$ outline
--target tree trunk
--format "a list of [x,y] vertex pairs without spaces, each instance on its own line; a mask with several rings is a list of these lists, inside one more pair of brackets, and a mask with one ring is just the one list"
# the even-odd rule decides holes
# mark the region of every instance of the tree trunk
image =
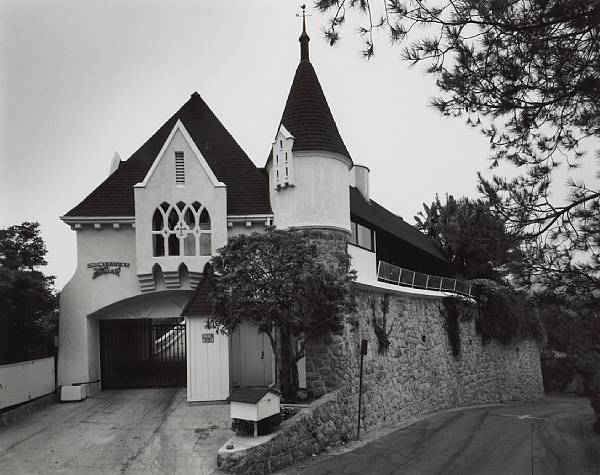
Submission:
[[287,329],[280,329],[281,341],[280,349],[281,351],[280,372],[280,387],[283,399],[288,403],[296,400],[299,387],[299,383],[296,356],[295,339]]

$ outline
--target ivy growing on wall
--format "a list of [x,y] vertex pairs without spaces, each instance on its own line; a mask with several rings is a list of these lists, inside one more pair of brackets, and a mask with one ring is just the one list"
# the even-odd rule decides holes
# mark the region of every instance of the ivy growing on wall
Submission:
[[470,320],[473,316],[473,305],[464,299],[456,297],[447,297],[442,300],[443,307],[441,312],[445,320],[445,327],[451,348],[452,354],[456,359],[460,355],[461,347],[460,326],[460,322]]
[[381,354],[385,353],[391,344],[390,336],[393,330],[393,322],[389,329],[387,329],[387,318],[389,311],[389,295],[385,293],[380,302],[381,315],[381,319],[377,319],[376,302],[376,298],[369,298],[372,313],[372,317],[371,321],[373,326],[374,331],[378,340],[378,352]]
[[537,309],[526,293],[518,291],[508,286],[503,286],[491,281],[481,279],[473,281],[475,298],[477,303],[478,315],[476,322],[476,330],[482,338],[482,343],[486,344],[495,339],[503,344],[526,339],[535,339],[539,341],[543,339],[543,329],[537,313]]
[[481,336],[482,344],[488,344],[493,338],[503,344],[528,339],[535,339],[539,341],[543,339],[543,330],[534,305],[525,293],[516,290],[510,287],[500,285],[492,281],[480,279],[473,281],[473,288],[474,302],[461,297],[447,297],[442,300],[445,325],[452,351],[453,356],[458,357],[461,351],[460,328],[460,322],[471,320],[476,315],[475,326],[477,333]]

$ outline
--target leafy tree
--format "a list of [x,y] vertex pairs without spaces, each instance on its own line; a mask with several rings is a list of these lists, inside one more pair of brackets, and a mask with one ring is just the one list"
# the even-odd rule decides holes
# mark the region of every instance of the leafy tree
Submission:
[[208,273],[213,287],[212,298],[215,310],[208,325],[231,334],[244,321],[256,326],[258,332],[264,333],[269,337],[276,359],[280,385],[284,399],[293,400],[296,396],[298,388],[297,361],[304,357],[306,341],[341,328],[342,317],[353,308],[349,284],[354,276],[345,248],[330,250],[328,256],[322,255],[316,242],[309,239],[307,233],[297,230],[280,230],[271,229],[262,234],[241,235],[233,238],[211,259],[213,271]]
[[0,230],[0,362],[14,362],[51,354],[54,347],[53,336],[56,332],[58,323],[57,312],[57,298],[53,290],[54,277],[45,275],[36,269],[46,264],[45,257],[47,251],[41,237],[38,223],[25,222],[20,225],[15,225]]
[[[585,151],[596,146],[600,132],[600,2],[588,0],[386,0],[381,17],[375,15],[376,2],[369,0],[316,0],[317,8],[332,14],[324,34],[332,44],[337,41],[348,10],[357,10],[366,14],[366,25],[359,30],[365,41],[364,55],[368,58],[374,54],[373,31],[385,28],[394,43],[405,42],[403,57],[412,64],[423,64],[435,80],[441,94],[431,102],[443,115],[465,117],[469,125],[479,128],[490,141],[492,170],[502,163],[515,166],[513,178],[479,176],[479,188],[488,198],[493,209],[503,218],[509,231],[521,236],[522,259],[516,272],[522,286],[560,299],[577,314],[597,318],[597,313],[578,310],[596,306],[600,289],[600,172],[589,173],[586,181],[576,179],[573,171],[585,164],[590,167]],[[554,173],[561,167],[567,171],[566,198],[555,197]],[[600,364],[598,366],[596,380],[600,380]]]
[[518,241],[505,229],[504,222],[492,213],[489,203],[482,200],[470,200],[466,198],[455,199],[451,196],[447,196],[446,203],[442,204],[438,195],[430,206],[423,204],[424,211],[418,213],[415,217],[418,229],[433,239],[449,261],[451,275],[468,279],[488,279],[500,282],[506,275],[512,262],[519,256]]
[[446,326],[454,357],[459,356],[461,343],[457,325],[460,320],[468,320],[474,316],[472,309],[477,307],[476,328],[484,344],[494,339],[504,344],[528,338],[543,339],[543,334],[534,304],[527,294],[514,288],[511,282],[515,279],[511,272],[518,267],[521,257],[518,240],[505,229],[504,222],[495,214],[487,201],[464,198],[457,200],[448,195],[443,205],[437,195],[431,206],[423,205],[424,211],[415,216],[418,228],[434,240],[446,257],[450,265],[448,270],[451,275],[471,280],[476,306],[455,297],[448,297],[443,301]]
[[466,116],[467,123],[480,129],[490,140],[492,169],[502,162],[515,165],[517,173],[513,178],[479,176],[479,187],[510,229],[526,238],[530,263],[523,269],[530,284],[550,286],[560,293],[583,293],[600,288],[600,173],[587,183],[570,178],[567,183],[569,194],[564,202],[551,195],[553,173],[561,166],[571,171],[584,163],[584,149],[600,137],[600,3],[589,0],[439,0],[386,0],[379,16],[376,11],[382,4],[369,0],[316,0],[316,8],[331,15],[324,35],[333,44],[339,40],[339,32],[351,10],[366,14],[365,25],[359,30],[365,41],[364,55],[369,59],[374,53],[373,31],[379,29],[387,30],[393,43],[407,42],[403,49],[403,58],[413,64],[423,64],[434,77],[441,94],[431,102],[444,116]]

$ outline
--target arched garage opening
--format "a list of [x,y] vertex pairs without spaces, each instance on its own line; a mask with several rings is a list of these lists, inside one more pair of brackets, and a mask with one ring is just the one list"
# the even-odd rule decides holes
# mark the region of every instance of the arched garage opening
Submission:
[[101,380],[101,389],[165,387],[186,387],[186,324],[178,318],[165,318],[153,319],[109,319],[99,321]]
[[161,387],[185,387],[187,382],[186,348],[186,327],[184,319],[180,317],[181,309],[189,297],[191,291],[164,291],[135,297],[115,303],[89,316],[91,322],[96,323],[98,347],[97,364],[99,370],[102,389],[148,388]]

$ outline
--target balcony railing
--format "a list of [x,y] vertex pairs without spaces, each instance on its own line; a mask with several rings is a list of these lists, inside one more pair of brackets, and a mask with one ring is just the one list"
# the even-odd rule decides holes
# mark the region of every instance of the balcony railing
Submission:
[[450,292],[472,297],[472,284],[456,279],[425,274],[406,269],[387,263],[383,261],[379,261],[377,275],[379,281],[406,287],[444,292]]

